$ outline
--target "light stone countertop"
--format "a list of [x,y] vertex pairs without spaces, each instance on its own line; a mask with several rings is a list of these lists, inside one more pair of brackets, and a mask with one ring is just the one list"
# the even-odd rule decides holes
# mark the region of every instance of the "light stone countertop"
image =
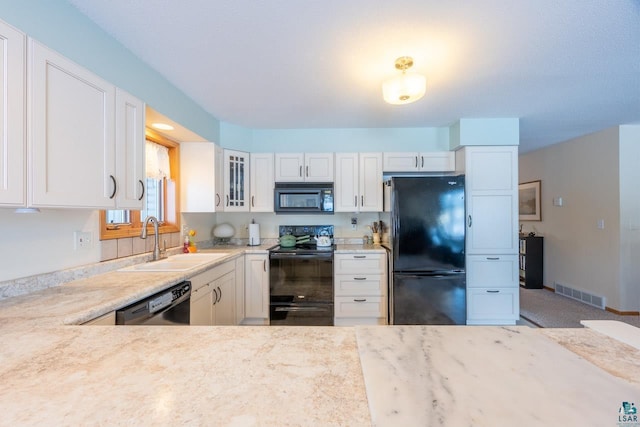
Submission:
[[[640,387],[637,376],[634,380],[624,379],[637,374],[638,351],[618,342],[630,361],[634,357],[636,369],[621,376],[612,375],[550,339],[538,330],[523,326],[504,327],[430,326],[392,326],[388,327],[357,327],[357,338],[373,426],[472,426],[476,427],[523,426],[554,426],[597,427],[617,425],[621,402],[638,402]],[[597,347],[600,342],[607,343],[607,337],[592,335],[590,345],[580,330],[572,333],[575,346],[585,349],[589,346]],[[596,364],[615,365],[620,355],[606,361],[596,354],[601,350],[590,351]],[[559,340],[571,339],[565,331],[556,336]]]
[[[0,426],[70,425],[368,426],[425,425],[460,426],[616,425],[619,407],[625,401],[638,403],[640,392],[640,351],[589,329],[532,329],[525,327],[392,326],[332,327],[70,326],[109,311],[184,279],[185,273],[148,273],[116,271],[0,301],[0,414]],[[211,265],[236,258],[247,249],[264,254],[267,248],[241,248]]]

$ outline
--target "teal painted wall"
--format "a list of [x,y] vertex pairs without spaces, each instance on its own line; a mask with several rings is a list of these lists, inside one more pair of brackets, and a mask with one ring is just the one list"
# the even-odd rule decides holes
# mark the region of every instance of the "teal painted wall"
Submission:
[[449,150],[449,127],[431,127],[429,128],[378,128],[318,129],[259,129],[253,130],[252,151],[295,152],[336,152],[399,151],[444,151]]
[[0,19],[6,22],[103,78],[137,97],[159,112],[205,138],[214,141],[220,141],[220,126],[218,120],[185,95],[158,73],[135,56],[122,45],[103,31],[68,3],[57,0],[0,0]]

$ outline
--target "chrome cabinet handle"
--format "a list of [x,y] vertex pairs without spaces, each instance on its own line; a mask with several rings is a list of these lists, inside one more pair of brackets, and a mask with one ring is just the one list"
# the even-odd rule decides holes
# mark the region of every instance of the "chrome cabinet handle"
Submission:
[[500,257],[486,257],[487,260],[500,260]]
[[255,205],[254,200],[255,196],[251,196],[251,206],[254,207],[255,207]]
[[302,177],[302,166],[300,166],[299,169],[299,176]]
[[218,291],[218,296],[219,296],[216,302],[216,303],[221,301],[222,295],[222,291],[220,287],[217,287]]
[[366,258],[366,255],[354,255],[353,258],[362,259]]
[[220,193],[216,193],[216,203],[215,205],[216,207],[220,205],[221,199],[220,195],[218,194]]
[[361,206],[364,207],[364,197],[365,196],[361,195]]
[[424,156],[421,156],[421,168],[424,168]]
[[265,272],[267,271],[266,266],[266,260],[263,260],[263,271]]
[[418,166],[418,156],[415,156],[415,167],[417,170]]
[[357,206],[357,195],[355,195],[354,198],[354,206],[358,207]]
[[472,225],[472,219],[471,215],[468,215],[468,227],[470,228]]
[[498,293],[501,291],[497,290],[488,290],[485,292],[490,293]]
[[309,166],[306,166],[306,177],[309,177]]
[[362,299],[357,299],[355,297],[353,301],[356,302],[365,302],[367,301],[366,298]]
[[356,280],[360,280],[358,281],[365,280],[367,279],[365,277],[355,277],[352,279]]
[[145,188],[144,184],[142,180],[139,180],[140,185],[142,190],[142,194],[141,195],[138,199],[139,201],[143,199],[145,192]]
[[117,190],[117,185],[115,177],[113,175],[109,175],[113,183],[113,191],[111,195],[110,194],[109,199],[113,199],[115,197]]
[[213,303],[213,305],[216,305],[218,301],[218,293],[216,289],[212,289],[214,290],[212,291],[215,295]]
[[229,206],[229,195],[226,195],[226,206]]

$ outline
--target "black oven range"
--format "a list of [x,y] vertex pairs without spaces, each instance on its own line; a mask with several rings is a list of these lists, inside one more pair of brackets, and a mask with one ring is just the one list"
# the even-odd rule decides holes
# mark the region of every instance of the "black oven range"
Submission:
[[332,326],[334,314],[333,297],[333,256],[334,252],[333,235],[334,229],[333,225],[302,225],[288,226],[279,226],[280,241],[284,243],[269,250],[270,268],[270,325],[281,325]]

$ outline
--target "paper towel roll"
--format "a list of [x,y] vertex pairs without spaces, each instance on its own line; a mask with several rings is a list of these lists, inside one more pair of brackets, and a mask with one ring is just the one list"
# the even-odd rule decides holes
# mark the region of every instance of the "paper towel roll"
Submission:
[[259,224],[251,223],[253,224],[249,224],[249,245],[252,246],[256,246],[260,245],[260,237]]

